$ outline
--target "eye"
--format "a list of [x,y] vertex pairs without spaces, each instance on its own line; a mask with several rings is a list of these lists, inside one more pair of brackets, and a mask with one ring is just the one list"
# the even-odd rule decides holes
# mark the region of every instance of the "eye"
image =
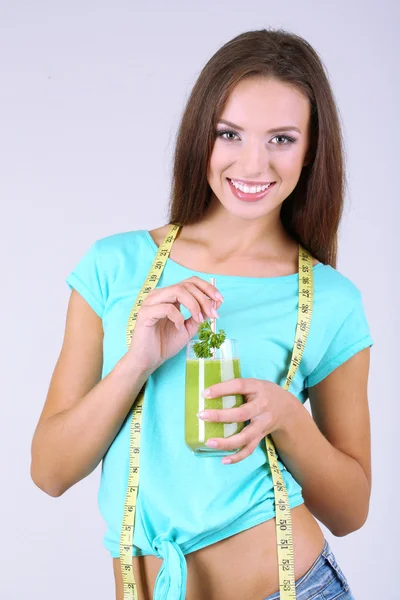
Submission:
[[[275,145],[282,145],[280,146],[294,144],[296,141],[296,139],[286,135],[279,135],[279,134],[275,136],[271,139],[275,139],[279,138],[285,140],[284,142],[279,142]],[[221,137],[221,138],[226,140],[227,141],[234,141],[234,138],[223,137],[227,135],[237,136],[239,135],[235,132],[231,130],[217,130],[216,135],[217,133],[217,137]]]
[[276,135],[278,136],[273,136],[275,137],[271,139],[282,138],[288,141],[286,142],[288,143],[281,143],[277,145],[286,145],[295,143],[296,141],[295,139],[289,136],[285,135]]
[[[231,134],[235,136],[236,135],[238,135],[234,132],[229,130],[219,130],[221,131],[217,131],[217,137],[221,137],[226,134]],[[225,139],[228,141],[233,138],[222,138]]]

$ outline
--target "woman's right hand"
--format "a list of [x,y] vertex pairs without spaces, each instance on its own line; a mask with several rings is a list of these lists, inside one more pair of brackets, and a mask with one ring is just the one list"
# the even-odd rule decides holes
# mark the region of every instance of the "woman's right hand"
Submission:
[[[155,288],[149,293],[139,309],[131,342],[126,358],[130,357],[134,366],[146,372],[152,372],[164,362],[178,353],[197,332],[200,323],[206,319],[217,316],[213,304],[217,308],[222,304],[222,297],[215,286],[195,275],[176,284],[162,288]],[[181,304],[187,308],[192,316],[185,321],[179,309]]]

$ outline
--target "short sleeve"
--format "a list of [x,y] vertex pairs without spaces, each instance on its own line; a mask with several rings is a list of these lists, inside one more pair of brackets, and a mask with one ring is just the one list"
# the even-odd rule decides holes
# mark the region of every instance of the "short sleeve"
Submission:
[[369,326],[366,317],[361,294],[357,289],[357,298],[352,308],[338,329],[319,363],[307,377],[305,381],[305,387],[310,387],[315,385],[328,376],[331,372],[358,352],[365,348],[372,346],[375,343],[371,336]]
[[98,315],[102,318],[105,306],[107,290],[107,284],[104,272],[103,272],[99,247],[99,242],[95,241],[86,253],[85,253],[72,272],[67,276],[66,281],[70,289],[76,289]]

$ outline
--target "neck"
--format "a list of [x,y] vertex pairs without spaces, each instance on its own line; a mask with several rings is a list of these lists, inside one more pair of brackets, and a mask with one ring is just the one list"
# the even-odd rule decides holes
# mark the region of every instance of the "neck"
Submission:
[[189,237],[210,249],[211,253],[216,256],[233,258],[263,254],[265,256],[277,256],[282,257],[292,253],[297,244],[284,228],[280,218],[280,205],[277,210],[260,219],[247,220],[228,213],[223,210],[210,210],[200,222],[183,227],[183,237]]

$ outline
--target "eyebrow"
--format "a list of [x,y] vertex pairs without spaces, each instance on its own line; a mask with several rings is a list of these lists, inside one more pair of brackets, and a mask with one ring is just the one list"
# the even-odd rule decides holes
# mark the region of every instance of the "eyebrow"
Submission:
[[[293,130],[299,132],[297,133],[301,133],[300,129],[299,129],[295,126],[290,125],[292,126],[285,126],[269,129],[271,130],[267,131],[268,134],[273,133],[277,133],[283,131]],[[237,125],[227,120],[221,119],[217,123],[222,123],[232,127],[240,131],[244,131],[244,129]]]

